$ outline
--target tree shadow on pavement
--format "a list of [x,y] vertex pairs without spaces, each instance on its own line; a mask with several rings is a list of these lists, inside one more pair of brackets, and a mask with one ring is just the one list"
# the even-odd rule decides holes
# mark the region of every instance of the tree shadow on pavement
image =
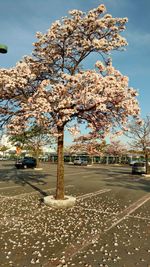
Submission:
[[[48,194],[44,191],[42,190],[38,187],[32,184],[28,181],[24,179],[23,179],[25,184],[27,184],[35,190],[39,192],[40,194],[44,196],[48,196]],[[44,184],[46,184],[45,182]]]
[[[39,172],[37,174],[37,170],[35,173],[33,169],[23,170],[17,170],[16,168],[12,168],[10,169],[0,169],[0,181],[3,182],[1,181],[8,183],[12,181],[14,183],[21,186],[25,186],[28,185],[38,192],[44,196],[47,196],[47,193],[41,189],[36,185],[34,184],[45,185],[47,184],[47,181],[45,181],[48,177],[47,178],[47,174]],[[13,186],[12,187],[13,189]]]
[[150,192],[150,180],[147,180],[142,177],[138,175],[137,176],[131,177],[130,178],[126,177],[120,178],[122,177],[110,177],[108,183],[108,178],[103,178],[103,182],[104,181],[106,182],[106,186],[113,187],[118,187],[130,189],[135,190],[142,190],[148,192]]
[[45,174],[38,172],[40,173],[35,173],[33,169],[29,169],[23,170],[25,169],[19,169],[14,168],[10,169],[0,169],[0,181],[8,182],[12,181],[16,183],[24,184],[24,181],[28,181],[37,182],[45,184],[47,183],[43,180],[41,179],[44,179],[48,176],[44,173]]

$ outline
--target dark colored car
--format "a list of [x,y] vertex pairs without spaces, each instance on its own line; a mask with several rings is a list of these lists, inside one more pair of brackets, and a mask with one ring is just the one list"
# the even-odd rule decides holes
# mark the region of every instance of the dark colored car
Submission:
[[146,164],[143,162],[137,162],[133,164],[132,167],[132,174],[145,174],[146,172]]
[[23,159],[17,160],[16,164],[15,162],[15,167],[18,169],[22,168],[26,169],[24,168],[32,168],[36,167],[37,163],[36,159],[33,157],[24,157]]

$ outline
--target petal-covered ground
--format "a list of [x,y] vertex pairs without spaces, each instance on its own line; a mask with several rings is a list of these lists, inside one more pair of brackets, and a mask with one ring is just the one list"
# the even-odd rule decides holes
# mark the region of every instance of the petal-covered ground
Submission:
[[65,181],[66,195],[72,195],[77,197],[76,205],[72,209],[58,210],[53,209],[43,204],[43,196],[48,195],[55,195],[56,175],[56,164],[42,163],[43,170],[39,171],[33,170],[15,170],[13,162],[0,162],[0,169],[0,267],[46,267],[61,266],[66,267],[70,266],[81,267],[87,266],[96,267],[100,266],[107,267],[149,267],[150,261],[150,181],[137,175],[137,176],[131,174],[131,168],[127,166],[107,166],[101,165],[90,167],[92,168],[65,165]]
[[[111,267],[115,266],[119,267],[124,266],[134,266],[147,267],[150,260],[150,243],[148,237],[150,237],[150,220],[145,220],[137,219],[130,215],[128,218],[124,218],[120,223],[108,230],[107,229],[117,221],[117,216],[129,206],[137,200],[137,195],[130,195],[130,197],[126,197],[122,194],[117,193],[117,191],[110,190],[109,192],[94,194],[89,196],[84,194],[78,195],[76,206],[70,209],[60,210],[53,209],[44,205],[41,200],[39,194],[24,194],[19,196],[7,197],[0,197],[1,235],[0,239],[1,245],[1,266],[4,267],[10,266],[15,267],[44,266],[51,266],[53,260],[60,259],[62,264],[54,264],[54,266],[107,266]],[[75,249],[74,257],[69,260],[70,246],[74,245]],[[71,187],[67,190],[67,194],[73,194],[78,193]],[[148,203],[140,209],[145,211],[144,216],[148,218],[146,210]],[[68,258],[65,259],[66,255],[64,251],[68,251]],[[130,265],[125,264],[130,263]]]

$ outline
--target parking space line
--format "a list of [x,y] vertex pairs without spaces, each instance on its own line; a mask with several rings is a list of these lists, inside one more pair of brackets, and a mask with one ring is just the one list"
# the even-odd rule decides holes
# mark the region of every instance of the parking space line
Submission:
[[[97,174],[98,173],[90,172],[89,174],[89,171],[84,172],[83,170],[82,172],[70,173],[65,174],[65,176],[71,175],[72,176],[80,174],[86,174],[87,176],[87,174],[91,175],[91,173]],[[83,177],[83,176],[82,175],[82,177]]]
[[4,187],[0,188],[0,190],[9,189],[15,188],[18,187],[22,187],[20,186],[12,186],[10,187]]
[[[78,173],[73,173],[65,174],[65,176],[74,176],[79,174],[83,174],[81,173],[85,174],[86,173],[90,175],[89,172],[76,172]],[[12,189],[17,187],[21,187],[23,186],[20,185],[16,186],[4,187],[0,188],[0,190],[7,189]],[[0,183],[4,183],[5,181],[1,182]],[[38,183],[33,183],[36,184],[40,184]],[[82,177],[83,177],[83,176],[82,175]]]
[[[8,199],[12,198],[10,199],[15,198],[19,198],[23,196],[32,195],[30,194],[35,195],[40,193],[36,191],[37,192],[33,191],[33,192],[23,193],[11,196],[1,195],[0,194],[0,198],[8,198]],[[55,188],[51,188],[43,190],[46,191],[44,192],[56,190],[56,186]],[[72,187],[74,187],[74,185],[66,185],[65,188]]]
[[[63,256],[66,260],[66,261],[75,256],[81,251],[97,241],[103,235],[113,228],[126,218],[137,209],[140,207],[149,200],[150,200],[150,193],[146,194],[146,195],[130,205],[130,206],[121,212],[116,216],[116,222],[113,222],[112,224],[112,220],[108,221],[108,225],[104,231],[96,234],[95,235],[91,234],[85,236],[80,244],[73,243],[69,245],[65,252],[64,251]],[[49,267],[60,266],[58,265],[62,263],[61,261],[61,258],[58,258],[54,260],[50,260],[42,267]]]
[[149,200],[150,200],[150,193],[147,194],[143,197],[139,199],[135,202],[133,203],[128,207],[117,215],[116,218],[118,217],[118,220],[111,225],[111,226],[107,228],[105,232],[109,231],[111,229],[117,225],[123,220],[131,214],[145,203]]
[[104,189],[94,192],[85,194],[77,197],[77,199],[83,199],[91,197],[104,193],[111,191],[111,189]]
[[135,219],[145,220],[150,221],[150,218],[143,217],[139,216],[129,215],[128,217]]
[[[102,206],[101,208],[100,206],[101,210],[100,211],[95,208],[86,208],[82,207],[82,209],[80,206],[80,209],[90,211],[92,211],[103,214],[113,215],[117,216],[118,214],[119,213],[112,212],[108,212],[102,209]],[[132,216],[131,215],[131,217],[132,217]]]

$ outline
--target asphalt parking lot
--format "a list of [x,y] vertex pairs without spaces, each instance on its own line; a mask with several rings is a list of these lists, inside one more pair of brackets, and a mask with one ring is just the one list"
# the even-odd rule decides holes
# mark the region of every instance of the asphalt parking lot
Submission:
[[2,161],[0,163],[0,234],[1,262],[0,266],[5,267],[27,267],[34,266],[39,267],[62,266],[73,266],[77,267],[81,266],[126,267],[150,267],[150,180],[137,175],[131,175],[131,167],[109,166],[103,166],[105,165],[84,167],[68,165],[65,166],[65,183],[66,193],[77,197],[76,205],[72,209],[56,210],[44,205],[42,200],[44,196],[51,194],[55,194],[56,178],[56,165],[48,163],[41,163],[42,170],[31,170],[33,169],[17,170],[14,166],[14,162]]

